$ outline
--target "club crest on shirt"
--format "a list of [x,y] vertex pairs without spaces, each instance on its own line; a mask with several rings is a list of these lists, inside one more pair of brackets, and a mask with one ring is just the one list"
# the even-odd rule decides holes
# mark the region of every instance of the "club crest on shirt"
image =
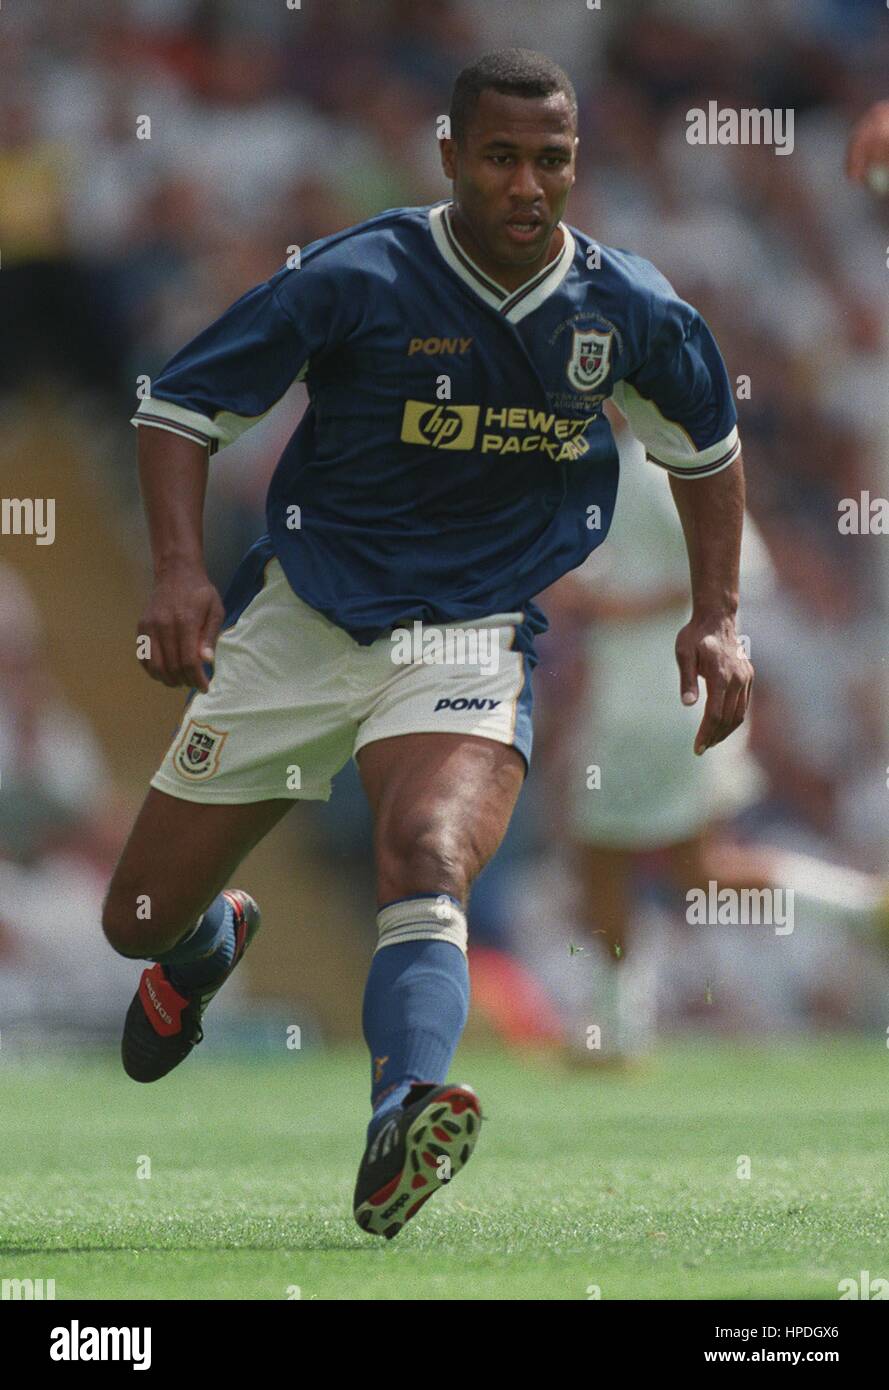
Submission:
[[613,332],[599,332],[588,329],[574,331],[571,351],[567,367],[567,376],[571,384],[578,390],[584,392],[590,391],[603,382],[609,371]]
[[173,763],[179,773],[190,780],[206,780],[218,771],[221,750],[228,733],[217,730],[208,725],[189,720],[173,754]]

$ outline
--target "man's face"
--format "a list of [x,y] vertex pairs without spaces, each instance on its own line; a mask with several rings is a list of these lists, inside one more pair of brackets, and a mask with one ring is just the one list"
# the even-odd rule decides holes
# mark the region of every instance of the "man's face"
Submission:
[[489,89],[481,93],[461,142],[450,139],[441,141],[444,173],[454,184],[455,207],[486,260],[501,266],[530,265],[544,258],[575,179],[575,155],[577,143],[569,100],[562,92],[539,98],[506,95]]

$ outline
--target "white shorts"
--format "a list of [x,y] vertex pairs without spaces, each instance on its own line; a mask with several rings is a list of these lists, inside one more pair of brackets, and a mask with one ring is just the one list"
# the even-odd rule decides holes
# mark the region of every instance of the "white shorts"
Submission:
[[[764,778],[748,750],[748,734],[743,726],[722,743],[696,757],[692,744],[705,707],[703,695],[698,706],[682,710],[692,715],[671,739],[654,725],[609,730],[607,738],[591,738],[583,754],[590,760],[577,770],[572,799],[572,824],[576,839],[605,848],[655,849],[696,838],[716,822],[738,814],[754,803],[765,792]],[[592,764],[599,768],[599,784],[586,773]]]
[[[575,735],[577,755],[570,801],[574,834],[579,840],[606,848],[653,849],[696,837],[715,821],[733,816],[755,802],[765,791],[763,775],[749,750],[749,725],[743,725],[726,740],[697,757],[693,751],[694,739],[705,709],[705,692],[702,685],[697,706],[682,706],[673,647],[678,624],[671,613],[600,638],[593,648],[589,686]],[[589,769],[598,768],[598,778],[590,776]]]
[[[209,691],[192,696],[171,746],[150,785],[177,798],[203,803],[236,804],[278,798],[327,800],[333,776],[365,745],[380,739],[417,732],[446,732],[482,737],[516,747],[528,763],[531,744],[530,663],[523,653],[510,649],[522,613],[497,614],[445,627],[426,625],[420,631],[431,639],[453,633],[452,664],[404,664],[404,633],[387,633],[365,647],[294,594],[276,558],[266,564],[264,583],[234,623],[219,634]],[[478,632],[475,646],[464,638]]]

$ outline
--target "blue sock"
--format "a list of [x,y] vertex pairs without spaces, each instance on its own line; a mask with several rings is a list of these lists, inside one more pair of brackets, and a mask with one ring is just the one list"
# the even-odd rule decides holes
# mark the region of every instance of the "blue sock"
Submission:
[[[383,945],[374,955],[364,995],[363,1032],[371,1054],[373,1116],[367,1134],[371,1135],[390,1112],[400,1106],[412,1085],[418,1082],[442,1083],[445,1079],[467,1018],[469,998],[469,977],[465,951],[451,939],[439,939],[430,935],[423,939],[411,939]],[[424,896],[394,904],[380,911],[382,943],[388,934],[442,930],[439,916],[443,903],[454,903],[442,895],[437,898]],[[458,904],[454,904],[463,932],[465,939],[465,920]],[[386,913],[391,920],[396,907],[394,926],[385,929]]]
[[187,994],[212,983],[228,971],[234,957],[236,939],[233,918],[233,909],[229,900],[220,894],[205,912],[193,932],[169,951],[153,958],[163,964],[174,988]]

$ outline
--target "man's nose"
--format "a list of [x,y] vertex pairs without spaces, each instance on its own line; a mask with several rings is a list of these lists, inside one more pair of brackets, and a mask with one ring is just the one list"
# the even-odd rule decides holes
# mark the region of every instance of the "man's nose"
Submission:
[[530,202],[542,198],[542,190],[535,166],[531,161],[523,161],[516,164],[510,186],[510,194],[516,198],[521,198],[523,202]]

